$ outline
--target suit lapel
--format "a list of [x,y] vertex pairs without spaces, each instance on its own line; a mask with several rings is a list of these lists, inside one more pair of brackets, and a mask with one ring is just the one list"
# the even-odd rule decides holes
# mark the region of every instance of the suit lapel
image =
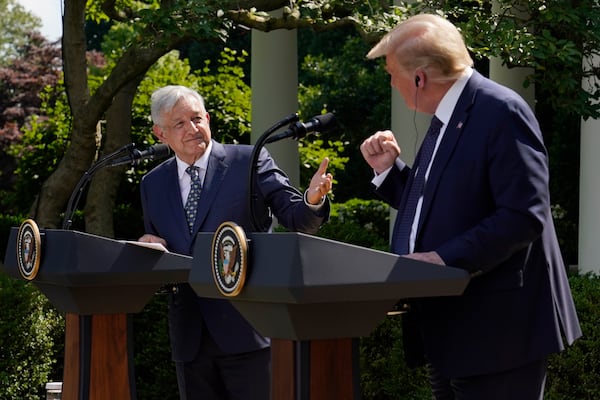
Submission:
[[189,231],[187,228],[187,220],[185,214],[181,197],[181,192],[179,184],[177,165],[175,158],[173,157],[169,162],[165,171],[164,188],[166,188],[165,193],[167,194],[166,199],[167,204],[164,209],[169,210],[173,213],[173,217],[175,221],[182,221],[176,225],[181,227],[181,236],[189,235]]
[[418,231],[420,233],[423,222],[426,218],[433,201],[440,180],[444,170],[449,161],[466,126],[470,115],[470,110],[474,102],[478,87],[482,77],[478,72],[474,71],[472,76],[467,83],[460,96],[439,146],[432,165],[425,189]]

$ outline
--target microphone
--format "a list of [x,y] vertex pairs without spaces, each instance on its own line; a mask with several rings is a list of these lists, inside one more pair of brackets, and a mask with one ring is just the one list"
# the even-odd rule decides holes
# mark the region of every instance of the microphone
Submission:
[[107,163],[107,166],[117,166],[127,164],[138,166],[143,160],[158,160],[167,157],[170,153],[170,149],[168,145],[164,144],[157,144],[152,146],[151,146],[144,150],[140,150],[135,148],[131,149],[129,154],[125,156],[112,160]]
[[[143,159],[156,160],[166,157],[170,154],[170,148],[165,144],[158,144],[151,146],[145,150],[141,151],[135,148],[135,144],[130,143],[105,157],[93,164],[84,174],[80,179],[70,197],[63,220],[63,229],[68,230],[72,223],[72,218],[77,205],[85,187],[90,181],[95,172],[104,167],[109,166],[116,166],[126,164],[139,165]],[[116,157],[126,151],[130,152],[128,155],[117,158]]]
[[334,128],[336,120],[333,113],[328,113],[316,116],[306,122],[300,122],[293,123],[283,132],[273,136],[265,141],[265,144],[271,143],[286,138],[290,137],[296,140],[300,139],[306,136],[306,134],[313,132],[324,132]]

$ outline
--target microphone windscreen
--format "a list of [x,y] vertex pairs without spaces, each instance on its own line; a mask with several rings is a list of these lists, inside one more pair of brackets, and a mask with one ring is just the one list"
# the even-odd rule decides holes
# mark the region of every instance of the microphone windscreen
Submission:
[[153,145],[154,151],[154,157],[157,158],[162,158],[167,157],[170,153],[170,149],[168,145],[164,144],[159,144],[154,146]]
[[329,129],[332,128],[336,121],[335,118],[334,114],[330,112],[330,113],[323,114],[315,117],[315,119],[319,121],[319,130]]

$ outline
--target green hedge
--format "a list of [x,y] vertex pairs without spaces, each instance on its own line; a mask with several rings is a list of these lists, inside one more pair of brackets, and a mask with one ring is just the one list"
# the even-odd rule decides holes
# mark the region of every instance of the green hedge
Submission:
[[549,361],[548,376],[545,400],[596,400],[600,398],[600,276],[593,274],[570,276],[570,283],[583,334],[581,338],[573,345],[560,354],[552,355]]
[[322,226],[317,235],[339,241],[365,247],[383,250],[389,249],[388,241],[389,223],[389,206],[380,201],[372,200],[352,199],[344,203],[332,204],[330,218],[328,222]]
[[[64,320],[54,309],[47,300],[33,285],[15,279],[0,271],[0,400],[24,399],[39,400],[45,393],[45,383],[54,380],[62,380],[61,368],[57,363],[57,359],[61,358],[58,364],[62,364],[63,332]],[[56,376],[55,372],[61,375]]]
[[[37,400],[45,397],[45,382],[62,380],[62,354],[64,346],[64,319],[51,305],[42,293],[32,284],[9,277],[0,267],[0,400],[28,399]],[[11,227],[20,225],[24,217],[0,215],[0,265],[4,262],[6,248]]]
[[168,334],[167,305],[167,295],[157,295],[144,307],[143,312],[133,315],[134,349],[135,379],[136,383],[137,398],[141,400],[179,400],[174,362],[171,361],[171,354]]

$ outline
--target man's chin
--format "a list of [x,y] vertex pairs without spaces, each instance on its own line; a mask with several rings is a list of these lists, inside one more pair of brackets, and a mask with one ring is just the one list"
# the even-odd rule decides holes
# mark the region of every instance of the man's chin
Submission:
[[208,145],[204,140],[200,139],[194,139],[196,140],[191,140],[186,143],[186,147],[189,149],[193,149],[195,151],[200,151],[204,152],[206,149]]
[[203,156],[207,148],[207,144],[205,142],[201,142],[196,144],[190,143],[189,142],[188,150],[190,154],[194,154],[194,157],[196,160]]
[[196,151],[202,152],[201,153],[202,156],[206,150],[208,146],[206,142],[200,142],[202,143],[198,143],[198,145],[196,147]]

